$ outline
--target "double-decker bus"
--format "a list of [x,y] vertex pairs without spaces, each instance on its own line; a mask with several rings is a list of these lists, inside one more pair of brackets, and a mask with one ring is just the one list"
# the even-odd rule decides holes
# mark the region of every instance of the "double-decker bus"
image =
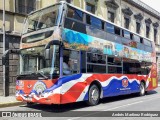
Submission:
[[16,87],[16,99],[19,101],[24,101],[28,103],[53,104],[63,104],[81,101],[86,101],[90,105],[97,105],[100,99],[106,97],[137,93],[142,96],[147,91],[155,89],[157,86],[157,76],[156,55],[154,42],[137,34],[94,15],[86,11],[65,2],[60,2],[53,5],[30,13],[25,22],[19,51],[20,56],[19,75],[17,76]]

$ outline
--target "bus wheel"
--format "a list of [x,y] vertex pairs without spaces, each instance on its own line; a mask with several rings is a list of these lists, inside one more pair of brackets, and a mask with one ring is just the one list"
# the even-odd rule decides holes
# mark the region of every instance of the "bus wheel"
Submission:
[[96,87],[98,86],[94,84],[90,87],[89,92],[89,97],[87,102],[89,106],[90,105],[93,106],[98,104],[100,97],[100,91],[98,87]]
[[141,96],[145,95],[145,86],[144,82],[141,82],[140,85],[140,91],[139,95]]

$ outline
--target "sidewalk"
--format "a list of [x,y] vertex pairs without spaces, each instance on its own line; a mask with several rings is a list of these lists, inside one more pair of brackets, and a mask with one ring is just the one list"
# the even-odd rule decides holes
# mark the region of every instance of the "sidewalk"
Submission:
[[0,108],[5,107],[13,106],[20,105],[26,104],[24,102],[20,102],[16,100],[15,96],[11,96],[3,97],[5,96],[0,96]]

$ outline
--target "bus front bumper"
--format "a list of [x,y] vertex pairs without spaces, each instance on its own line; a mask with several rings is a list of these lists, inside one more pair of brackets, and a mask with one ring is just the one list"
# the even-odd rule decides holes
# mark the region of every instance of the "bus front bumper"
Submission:
[[43,104],[50,104],[48,105],[53,104],[61,104],[60,101],[60,94],[51,95],[46,97],[39,95],[31,94],[33,95],[25,94],[16,93],[16,100],[19,101],[29,102]]

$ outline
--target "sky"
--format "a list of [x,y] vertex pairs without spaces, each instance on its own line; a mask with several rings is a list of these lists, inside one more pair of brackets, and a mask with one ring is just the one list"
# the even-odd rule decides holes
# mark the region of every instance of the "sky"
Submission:
[[160,13],[160,0],[140,0],[150,6],[154,9]]

